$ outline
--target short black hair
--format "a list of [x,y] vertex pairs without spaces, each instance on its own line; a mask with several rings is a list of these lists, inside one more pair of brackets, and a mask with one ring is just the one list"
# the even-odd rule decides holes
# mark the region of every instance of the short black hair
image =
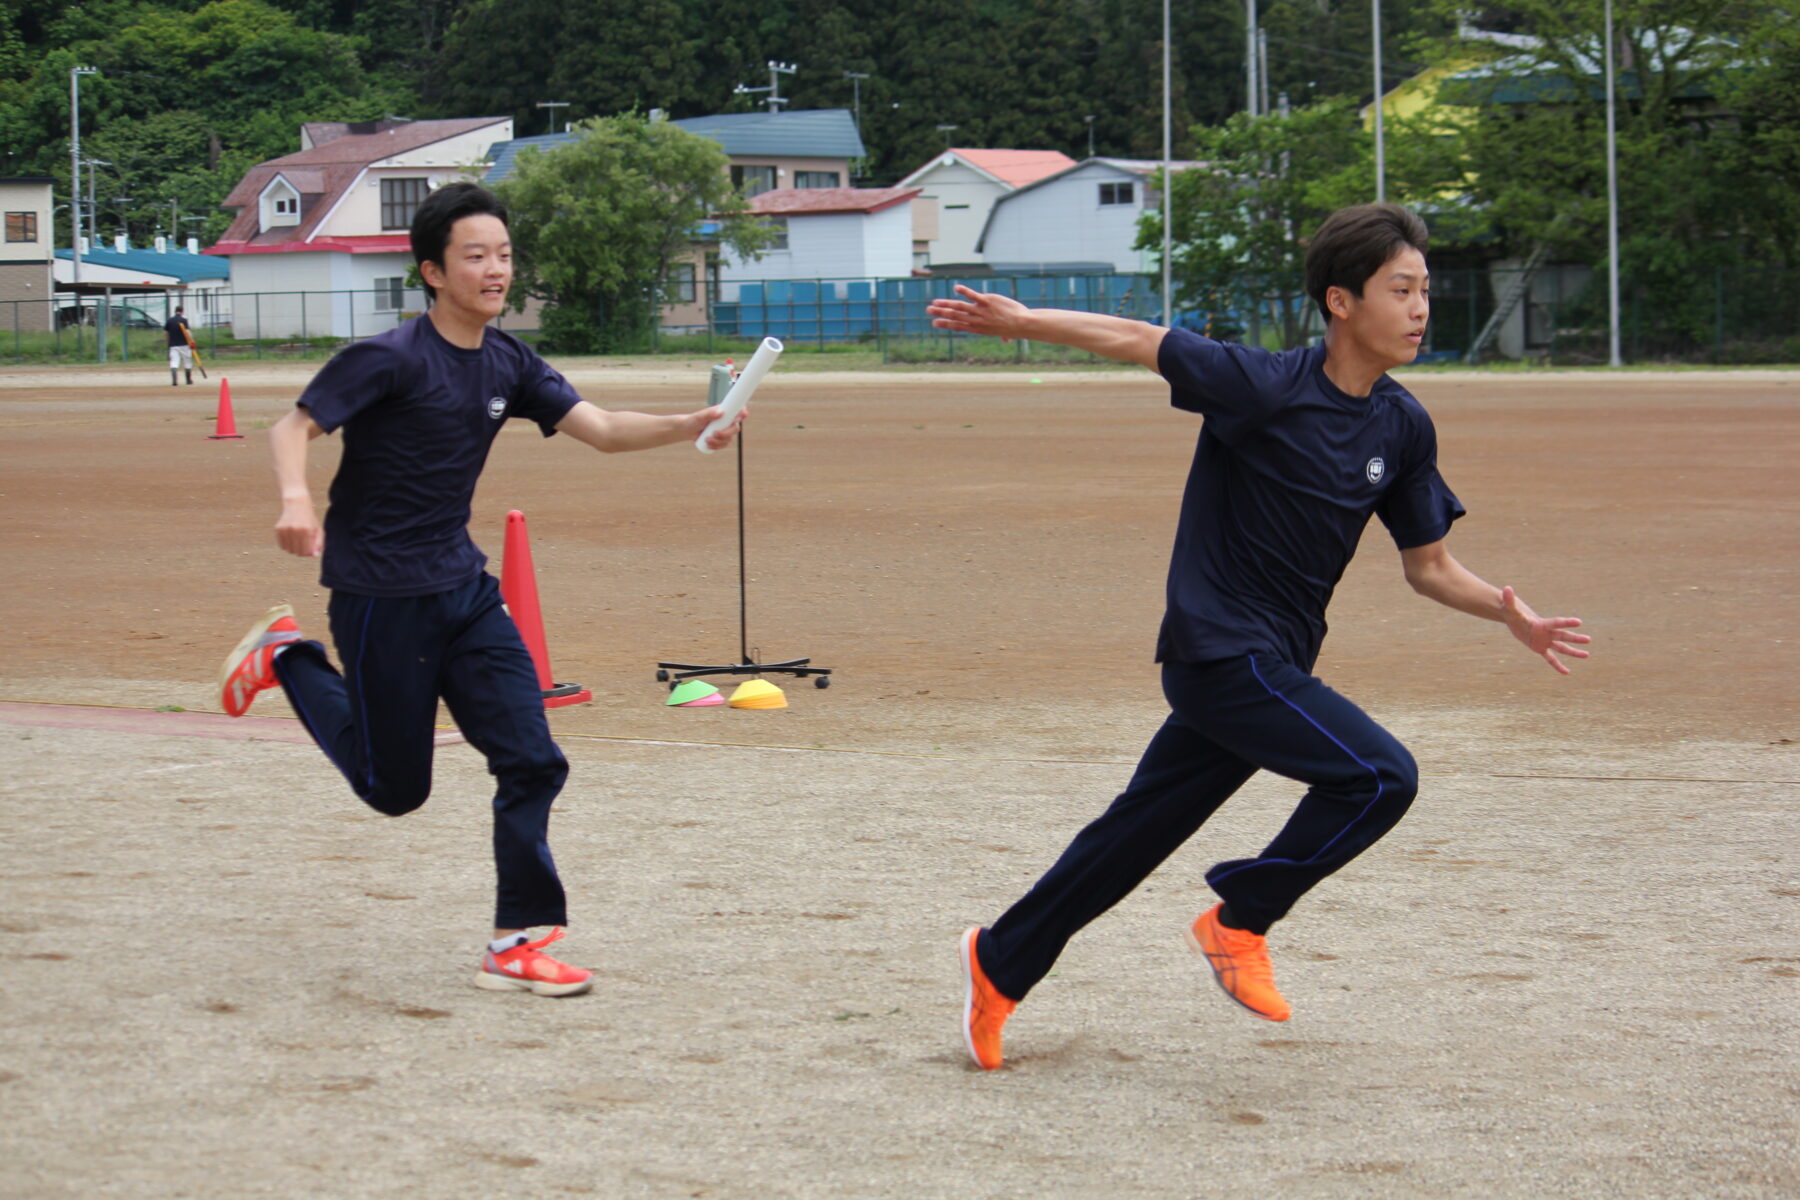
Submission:
[[1325,300],[1328,287],[1341,287],[1360,299],[1365,282],[1398,253],[1409,247],[1425,254],[1430,238],[1424,221],[1412,211],[1396,204],[1367,204],[1340,209],[1325,220],[1308,244],[1304,263],[1305,288],[1327,323],[1332,319]]
[[509,226],[507,210],[497,196],[489,190],[472,182],[458,182],[445,185],[431,192],[418,207],[410,227],[410,244],[416,263],[420,268],[421,282],[434,297],[436,290],[424,282],[422,268],[426,262],[436,263],[442,269],[451,231],[457,220],[473,215],[492,215]]

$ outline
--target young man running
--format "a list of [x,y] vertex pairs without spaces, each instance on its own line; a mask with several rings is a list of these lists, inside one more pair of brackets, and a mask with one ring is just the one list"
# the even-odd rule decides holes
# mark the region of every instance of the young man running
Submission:
[[[426,315],[343,350],[320,372],[270,433],[281,504],[275,539],[289,554],[322,558],[321,582],[330,589],[329,620],[343,674],[332,668],[320,643],[303,639],[288,605],[275,606],[249,630],[221,669],[222,706],[232,716],[244,715],[258,692],[280,684],[309,732],[365,802],[383,814],[399,816],[422,806],[429,792],[438,698],[496,777],[494,844],[498,881],[495,926],[475,981],[481,987],[563,997],[588,990],[592,975],[542,953],[567,924],[565,894],[547,844],[547,817],[567,775],[567,763],[550,736],[534,665],[468,530],[472,496],[494,437],[509,416],[533,420],[547,436],[560,431],[607,453],[696,441],[718,410],[668,416],[606,411],[582,400],[564,378],[521,341],[486,325],[503,311],[513,272],[506,213],[493,194],[473,184],[451,184],[430,194],[411,225],[411,249],[434,302]],[[322,527],[305,479],[309,442],[341,428],[345,444]],[[708,439],[714,450],[730,444],[736,425]],[[526,930],[552,926],[548,935],[533,941]]]
[[1287,824],[1257,857],[1216,864],[1205,877],[1222,901],[1193,921],[1186,937],[1228,995],[1258,1017],[1282,1022],[1291,1012],[1275,984],[1264,935],[1307,890],[1369,847],[1399,820],[1415,795],[1418,774],[1410,754],[1390,733],[1311,674],[1326,630],[1324,611],[1371,515],[1379,516],[1400,550],[1406,578],[1418,593],[1458,610],[1500,623],[1562,674],[1560,655],[1587,658],[1576,618],[1539,618],[1513,591],[1484,583],[1450,556],[1443,539],[1464,509],[1437,473],[1435,429],[1419,402],[1384,373],[1416,357],[1428,316],[1427,231],[1416,215],[1396,205],[1369,205],[1339,211],[1325,222],[1307,248],[1305,287],[1327,321],[1323,346],[1272,353],[1105,315],[1027,308],[1004,296],[969,291],[929,306],[937,328],[1066,344],[1148,367],[1170,382],[1173,405],[1204,417],[1178,523],[1157,656],[1171,712],[1122,795],[1078,836],[1040,881],[989,928],[967,930],[960,946],[967,986],[963,1035],[972,1058],[985,1070],[1002,1065],[1002,1025],[1078,930],[1125,897],[1258,769],[1267,769],[1309,786]]

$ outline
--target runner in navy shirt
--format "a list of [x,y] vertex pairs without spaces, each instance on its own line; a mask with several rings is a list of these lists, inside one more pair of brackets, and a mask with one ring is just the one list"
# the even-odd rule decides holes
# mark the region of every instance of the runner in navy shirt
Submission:
[[1404,814],[1417,790],[1417,769],[1405,748],[1364,712],[1311,675],[1326,631],[1325,610],[1370,518],[1379,517],[1401,554],[1407,579],[1418,592],[1450,607],[1500,623],[1561,673],[1561,656],[1587,658],[1578,618],[1540,618],[1509,588],[1494,588],[1449,555],[1444,538],[1464,510],[1437,470],[1435,429],[1421,404],[1385,373],[1415,358],[1428,317],[1425,226],[1398,205],[1366,205],[1334,213],[1308,245],[1305,281],[1328,329],[1321,347],[1272,353],[1100,314],[1028,309],[1005,296],[958,287],[962,300],[936,300],[929,309],[937,328],[1070,345],[1151,368],[1169,382],[1174,406],[1204,417],[1182,504],[1157,655],[1171,712],[1122,795],[1082,832],[1032,889],[989,927],[968,929],[960,945],[967,987],[962,1030],[970,1055],[985,1070],[1001,1066],[1003,1024],[1080,928],[1125,897],[1253,774],[1265,768],[1309,786],[1287,824],[1257,857],[1216,864],[1206,878],[1222,901],[1193,921],[1185,935],[1228,996],[1259,1017],[1286,1021],[1291,1010],[1274,983],[1265,934],[1307,890],[1378,840]]
[[[270,434],[282,502],[276,541],[291,554],[322,558],[321,582],[331,590],[328,617],[343,674],[331,666],[321,643],[303,639],[289,605],[273,607],[242,639],[220,670],[222,705],[231,716],[242,716],[258,692],[280,685],[310,733],[366,804],[394,817],[418,808],[429,795],[437,706],[441,697],[467,740],[485,756],[496,780],[494,848],[498,880],[493,933],[475,978],[479,987],[562,997],[588,990],[592,975],[542,953],[567,923],[566,898],[547,843],[548,814],[567,774],[567,763],[550,736],[534,664],[467,529],[472,497],[494,437],[508,418],[530,419],[548,436],[561,431],[606,452],[637,450],[698,439],[718,410],[666,416],[604,411],[582,400],[564,378],[519,340],[486,325],[503,310],[513,271],[505,211],[492,194],[473,184],[451,184],[423,201],[411,228],[412,251],[435,302],[427,315],[345,349],[321,371]],[[340,430],[345,441],[324,524],[318,521],[304,470],[310,439]],[[708,439],[714,450],[729,445],[735,426]],[[552,926],[549,935],[533,941],[526,930]]]

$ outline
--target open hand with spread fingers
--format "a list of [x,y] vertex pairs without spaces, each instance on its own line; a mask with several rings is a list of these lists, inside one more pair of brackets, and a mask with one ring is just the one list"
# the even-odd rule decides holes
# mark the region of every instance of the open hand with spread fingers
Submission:
[[998,337],[1007,342],[1024,336],[1023,326],[1031,310],[1013,298],[998,293],[977,291],[959,284],[954,289],[963,299],[942,298],[934,301],[926,308],[934,327],[959,332]]
[[1504,587],[1501,592],[1505,622],[1515,637],[1561,674],[1568,675],[1571,670],[1560,660],[1559,655],[1582,659],[1590,657],[1589,651],[1581,647],[1593,641],[1589,635],[1572,632],[1583,623],[1576,617],[1541,618],[1509,587]]

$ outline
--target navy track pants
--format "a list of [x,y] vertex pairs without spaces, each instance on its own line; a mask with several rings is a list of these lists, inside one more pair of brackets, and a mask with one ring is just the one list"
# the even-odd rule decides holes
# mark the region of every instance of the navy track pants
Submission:
[[483,754],[496,781],[493,847],[498,879],[495,927],[508,928],[567,924],[566,899],[546,840],[549,812],[567,776],[567,762],[550,735],[535,667],[492,577],[486,574],[447,592],[415,597],[371,597],[334,591],[329,604],[330,627],[343,672],[333,669],[318,641],[297,642],[275,658],[276,673],[306,728],[366,804],[387,815],[399,816],[421,807],[430,793],[438,698],[442,697],[467,741]]
[[1003,994],[1019,1000],[1048,972],[1072,935],[1129,894],[1258,769],[1267,769],[1310,786],[1284,827],[1257,857],[1217,863],[1205,879],[1228,905],[1235,923],[1261,934],[1287,913],[1303,893],[1381,838],[1406,812],[1417,791],[1417,768],[1406,748],[1358,707],[1301,669],[1264,654],[1208,662],[1163,664],[1163,687],[1172,712],[1147,748],[1127,787],[1101,816],[1084,828],[1040,881],[981,935],[977,949],[984,971]]

